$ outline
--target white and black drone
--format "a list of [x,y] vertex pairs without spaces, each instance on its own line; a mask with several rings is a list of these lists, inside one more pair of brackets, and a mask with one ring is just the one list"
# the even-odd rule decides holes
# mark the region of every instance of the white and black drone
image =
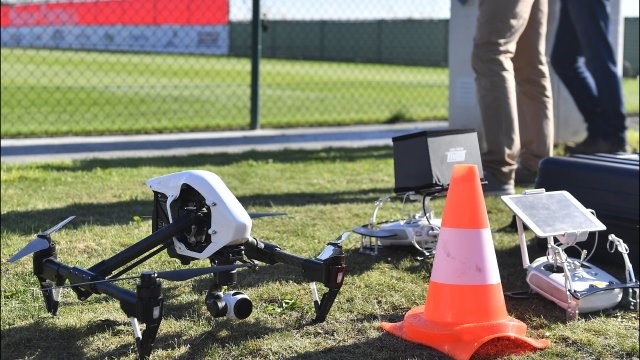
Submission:
[[[258,240],[251,235],[252,218],[285,214],[281,213],[263,213],[249,214],[218,176],[204,170],[190,170],[153,178],[146,183],[155,195],[152,219],[152,234],[112,256],[86,269],[66,264],[60,261],[51,235],[72,220],[73,215],[35,238],[8,260],[14,262],[33,253],[33,273],[38,279],[47,311],[57,316],[61,288],[71,288],[82,302],[94,294],[107,295],[119,301],[121,308],[130,320],[140,359],[149,358],[163,315],[163,297],[160,279],[171,281],[183,281],[207,274],[214,274],[205,298],[206,307],[212,316],[245,319],[252,313],[253,304],[247,295],[239,291],[222,292],[226,286],[236,286],[238,268],[256,268],[255,260],[267,264],[284,263],[301,269],[304,276],[310,281],[315,312],[314,322],[324,322],[342,286],[346,271],[342,243],[348,236],[348,231],[329,243],[317,258],[305,258],[283,251],[276,245]],[[139,275],[122,277],[127,273],[164,250],[171,257],[179,260],[184,266],[195,260],[208,259],[209,267],[159,271],[146,270]],[[126,279],[139,279],[135,291],[118,286],[113,282]],[[321,282],[328,290],[319,298],[315,282]],[[141,333],[140,323],[146,325]]]

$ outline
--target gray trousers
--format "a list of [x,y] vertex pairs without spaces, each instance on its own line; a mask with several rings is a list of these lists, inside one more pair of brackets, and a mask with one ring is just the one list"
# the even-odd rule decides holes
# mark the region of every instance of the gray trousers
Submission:
[[472,66],[476,76],[476,88],[488,151],[482,154],[483,168],[499,179],[507,182],[513,179],[515,169],[518,164],[530,170],[537,171],[539,161],[552,155],[553,147],[553,124],[552,97],[548,66],[545,54],[548,7],[548,0],[478,0],[479,11],[472,55]]

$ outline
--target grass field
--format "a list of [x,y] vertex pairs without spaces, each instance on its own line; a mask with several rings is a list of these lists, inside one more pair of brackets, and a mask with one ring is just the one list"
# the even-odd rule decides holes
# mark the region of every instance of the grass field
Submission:
[[[250,94],[250,60],[244,58],[88,52],[12,49],[2,48],[1,104],[2,108],[0,133],[2,138],[115,133],[142,133],[242,129],[249,128]],[[446,119],[448,115],[448,68],[263,59],[261,67],[260,125],[265,128],[354,124],[435,119]],[[636,79],[624,79],[624,92],[628,113],[638,114],[639,83]]]
[[[21,136],[102,133],[126,133],[243,129],[249,128],[250,90],[250,60],[245,58],[188,56],[119,54],[88,52],[16,50],[2,49],[2,137]],[[261,127],[313,126],[380,122],[393,120],[446,118],[448,89],[447,69],[441,68],[407,67],[365,64],[272,60],[264,59],[261,66]]]
[[[392,192],[394,184],[392,150],[389,146],[359,149],[333,149],[313,151],[257,152],[143,159],[95,160],[33,164],[2,164],[1,217],[2,359],[134,359],[135,349],[131,329],[117,302],[100,295],[80,303],[69,290],[64,293],[59,316],[54,319],[46,314],[28,258],[11,265],[5,261],[36,234],[70,215],[79,216],[54,236],[61,260],[85,268],[149,234],[152,195],[143,182],[152,177],[186,169],[203,169],[218,173],[249,211],[286,211],[290,216],[255,220],[252,235],[303,256],[312,257],[342,232],[367,222],[375,200]],[[420,261],[407,249],[392,249],[377,257],[358,253],[358,238],[353,234],[344,245],[349,272],[342,290],[326,322],[314,325],[310,291],[299,271],[284,265],[264,266],[257,272],[240,270],[238,286],[254,300],[254,313],[244,322],[210,318],[202,302],[209,283],[205,277],[181,283],[164,282],[165,314],[151,359],[388,359],[446,359],[442,353],[403,341],[380,330],[379,321],[399,321],[410,308],[424,303],[432,261]],[[529,336],[551,340],[550,349],[509,359],[638,359],[638,312],[620,310],[582,315],[576,322],[566,323],[563,309],[542,298],[506,299],[507,312],[528,324]],[[515,233],[506,227],[512,216],[498,198],[487,198],[486,202],[504,291],[525,290],[526,284]],[[132,272],[149,268],[160,270],[179,268],[180,264],[163,253]],[[399,219],[401,211],[400,202],[391,202],[380,210],[379,220]],[[431,201],[437,215],[441,217],[444,199]],[[542,254],[533,243],[529,248],[532,258]],[[202,261],[191,266],[206,266]]]

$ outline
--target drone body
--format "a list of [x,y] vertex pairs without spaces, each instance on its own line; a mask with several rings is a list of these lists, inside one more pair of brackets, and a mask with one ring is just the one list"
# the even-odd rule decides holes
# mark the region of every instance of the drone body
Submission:
[[[200,251],[189,249],[180,239],[174,238],[174,246],[177,253],[197,259],[207,258],[224,246],[241,244],[249,240],[251,236],[252,219],[241,204],[218,176],[210,172],[199,170],[194,170],[171,174],[150,179],[146,184],[157,194],[156,198],[164,196],[166,200],[164,205],[168,221],[172,222],[174,218],[179,217],[180,201],[192,201],[194,206],[205,206],[209,208],[211,228],[207,229],[205,234],[194,234],[185,240],[187,244],[194,244],[198,242],[207,242],[207,246]],[[181,193],[184,198],[191,195],[191,199],[180,199]],[[190,189],[198,194],[187,194]],[[198,195],[202,198],[197,199]]]
[[[69,286],[82,302],[94,294],[104,294],[118,300],[121,308],[130,320],[140,359],[148,358],[162,320],[164,301],[160,279],[171,281],[183,281],[207,274],[213,274],[204,304],[212,316],[243,320],[251,314],[253,306],[248,296],[240,291],[223,292],[224,288],[237,286],[237,268],[256,267],[255,261],[271,264],[284,263],[301,269],[305,278],[311,282],[313,301],[316,314],[314,321],[321,322],[325,320],[342,285],[346,271],[341,244],[350,233],[345,233],[329,243],[317,258],[305,258],[282,251],[277,245],[257,240],[251,235],[252,217],[283,215],[282,213],[250,215],[218,176],[203,170],[190,170],[153,178],[147,184],[155,194],[151,234],[112,256],[86,269],[68,265],[58,260],[58,252],[50,235],[75,218],[70,217],[35,238],[8,261],[13,262],[33,253],[33,271],[39,281],[47,311],[54,316],[58,313],[60,290]],[[191,268],[157,272],[148,270],[137,276],[121,277],[164,250],[185,265],[195,260],[208,259],[211,267]],[[124,279],[140,279],[135,291],[118,286],[115,282]],[[320,299],[314,282],[320,282],[328,288]],[[144,332],[140,328],[140,323],[145,324]]]

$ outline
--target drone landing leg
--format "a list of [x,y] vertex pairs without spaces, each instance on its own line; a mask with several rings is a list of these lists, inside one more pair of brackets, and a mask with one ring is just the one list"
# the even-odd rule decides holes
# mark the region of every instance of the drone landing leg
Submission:
[[57,259],[57,252],[55,243],[51,242],[48,248],[34,253],[33,260],[33,269],[34,273],[38,279],[44,299],[46,309],[52,316],[57,316],[59,305],[59,301],[60,289],[54,289],[54,286],[59,286],[65,283],[66,279],[59,274],[56,274],[50,279],[42,275],[43,273],[42,263],[46,258]]
[[47,312],[56,317],[59,309],[60,289],[53,287],[61,285],[45,279],[40,277],[38,277],[40,284],[41,289],[44,299],[45,305]]
[[[136,322],[132,321],[138,351],[139,359],[148,359],[151,353],[153,344],[156,338],[163,314],[163,299],[160,282],[157,278],[157,274],[152,271],[144,271],[141,276],[141,280],[136,289],[137,300],[135,308],[136,317]],[[146,324],[145,329],[140,336],[140,329],[135,327],[138,321]],[[128,309],[123,309],[126,313]]]
[[131,326],[133,330],[137,349],[138,349],[139,352],[141,347],[141,342],[142,336],[138,320],[134,317],[130,317],[129,319],[131,323]]
[[316,312],[316,316],[313,321],[315,323],[320,323],[325,321],[328,314],[339,292],[339,289],[329,289],[325,294],[324,293],[320,302],[314,302]]

